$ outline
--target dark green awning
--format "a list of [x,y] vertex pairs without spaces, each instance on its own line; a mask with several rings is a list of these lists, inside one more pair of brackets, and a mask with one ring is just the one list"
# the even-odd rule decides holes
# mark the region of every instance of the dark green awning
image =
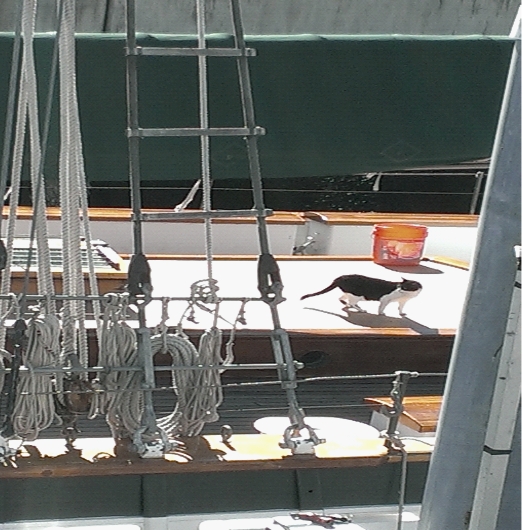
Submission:
[[[493,37],[303,36],[247,37],[247,44],[257,50],[257,57],[249,58],[257,121],[268,133],[259,140],[262,175],[267,178],[332,176],[461,162],[490,156],[513,43],[510,38]],[[124,35],[78,35],[77,44],[78,83],[87,174],[91,182],[128,180],[126,125]],[[141,57],[139,61],[140,103],[140,126],[145,127],[198,127],[197,59],[193,58]],[[198,138],[148,138],[141,141],[142,181],[166,181],[198,178],[200,169]],[[235,61],[229,58],[209,58],[210,125],[214,127],[243,126]],[[211,141],[213,179],[248,177],[244,141],[238,138],[218,138]],[[13,36],[0,34],[0,126],[2,133]],[[52,36],[42,35],[36,38],[37,63],[40,74],[40,99],[44,102],[53,40]],[[151,46],[189,46],[195,43],[192,36],[140,35],[139,44]],[[53,120],[46,175],[56,174],[57,154],[57,115]],[[209,46],[232,46],[232,37],[225,35],[214,35],[209,38]]]

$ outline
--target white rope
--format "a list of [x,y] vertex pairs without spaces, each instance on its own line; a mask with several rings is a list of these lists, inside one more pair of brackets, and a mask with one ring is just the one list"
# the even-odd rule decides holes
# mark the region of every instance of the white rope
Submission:
[[[26,9],[30,10],[30,15],[26,10],[23,17],[23,24],[27,28],[23,31],[29,36],[24,41],[24,67],[28,91],[28,120],[30,136],[31,156],[31,180],[33,211],[33,221],[35,229],[37,264],[37,291],[49,295],[54,294],[54,287],[51,269],[51,264],[46,217],[45,189],[40,172],[42,154],[39,129],[36,70],[34,56],[33,42],[37,3],[36,0],[27,0]],[[52,300],[47,310],[56,311],[55,304]]]
[[246,325],[245,314],[245,309],[246,305],[249,301],[249,299],[244,299],[241,303],[238,313],[236,317],[230,333],[229,339],[225,346],[226,355],[224,361],[223,360],[224,365],[232,364],[235,358],[234,353],[234,347],[237,328],[239,324]]
[[[200,137],[201,153],[202,182],[203,200],[203,211],[208,213],[211,209],[211,187],[210,164],[210,139],[208,135],[204,135]],[[209,128],[208,92],[207,67],[207,57],[199,54],[198,59],[199,85],[199,104],[200,126],[203,130]],[[207,273],[209,285],[212,290],[213,296],[215,295],[215,285],[213,281],[212,229],[212,220],[206,217],[204,221]],[[205,27],[205,0],[197,0],[196,5],[197,22],[198,44],[198,48],[206,48]]]
[[219,417],[217,410],[223,399],[219,371],[211,369],[207,370],[176,370],[176,366],[183,367],[218,365],[224,362],[219,355],[221,347],[221,331],[215,328],[204,333],[200,341],[199,352],[189,340],[179,335],[168,334],[156,335],[151,338],[152,353],[166,353],[171,355],[173,363],[172,376],[177,402],[171,414],[158,420],[158,426],[166,432],[169,437],[184,436],[197,436],[201,431],[206,423],[217,421]]
[[[7,295],[11,289],[11,275],[13,256],[11,251],[14,245],[17,211],[19,201],[21,181],[21,174],[27,123],[29,122],[31,157],[31,179],[33,195],[33,204],[36,208],[35,228],[38,250],[38,263],[41,273],[38,277],[38,288],[40,292],[53,293],[54,289],[50,265],[47,230],[45,218],[45,197],[42,182],[38,186],[41,154],[39,134],[37,94],[37,83],[35,70],[33,45],[36,4],[36,0],[24,0],[22,21],[23,53],[19,86],[19,93],[13,151],[13,157],[11,173],[11,192],[9,212],[6,233],[7,263],[2,275],[0,294]],[[5,347],[6,333],[5,326],[0,326],[0,347]],[[8,302],[4,299],[0,303],[0,312],[4,314]],[[37,187],[41,189],[41,193],[36,196]]]
[[37,368],[57,366],[59,362],[60,350],[60,324],[56,315],[48,314],[30,319],[28,323],[28,341],[27,348],[23,356],[23,363],[30,371],[20,371],[13,414],[13,428],[15,435],[25,440],[32,441],[36,439],[40,431],[50,426],[55,419],[59,420],[55,413],[55,407],[53,395],[53,374],[37,374],[32,371]]
[[[88,215],[87,195],[77,96],[75,57],[75,0],[64,0],[62,27],[59,42],[60,74],[60,117],[61,143],[59,176],[60,186],[60,199],[62,215],[63,265],[64,294],[83,297],[85,290],[82,266],[81,237],[83,228],[88,260],[90,294],[98,295]],[[63,338],[63,357],[78,351],[78,356],[82,365],[87,367],[88,359],[88,340],[85,326],[86,314],[86,302],[82,300],[64,301],[63,318],[64,333]],[[100,313],[100,305],[94,301],[93,307],[96,318]],[[101,323],[97,319],[97,338],[101,341]]]
[[[98,414],[106,414],[106,420],[115,439],[132,438],[134,433],[139,429],[143,408],[142,375],[141,371],[115,372],[100,374],[98,387],[105,392],[99,394],[95,394],[89,418],[93,418]],[[137,352],[135,331],[125,323],[125,316],[126,304],[115,295],[107,295],[107,301],[102,320],[99,364],[107,368],[121,366],[140,366],[140,361]]]

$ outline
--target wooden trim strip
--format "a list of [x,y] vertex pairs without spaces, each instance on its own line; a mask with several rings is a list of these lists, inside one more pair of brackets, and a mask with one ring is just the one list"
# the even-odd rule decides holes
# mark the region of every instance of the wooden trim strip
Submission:
[[[279,261],[372,261],[372,256],[328,255],[274,255],[275,259]],[[147,259],[152,260],[170,260],[175,261],[179,260],[194,261],[202,261],[206,260],[206,256],[202,255],[188,254],[147,254]],[[255,254],[247,255],[218,255],[213,255],[213,260],[218,261],[257,261],[259,256]],[[122,259],[130,259],[131,254],[121,254]]]
[[340,212],[323,212],[309,211],[302,214],[307,219],[314,220],[329,225],[371,225],[383,223],[402,223],[425,224],[439,226],[477,226],[479,217],[478,215],[462,214],[431,214],[415,213],[411,214],[405,213],[376,213]]
[[[373,261],[373,257],[369,255],[274,255],[276,261],[300,261],[309,262],[326,261],[324,262],[349,261]],[[183,261],[203,261],[207,259],[204,255],[186,254],[147,254],[147,260],[154,260]],[[457,268],[463,270],[469,270],[469,263],[460,260],[439,256],[434,257],[426,257],[422,258],[422,263],[425,261]],[[253,254],[249,255],[214,255],[212,260],[219,261],[254,261],[258,260],[258,255]],[[130,260],[131,254],[121,254],[122,260]]]
[[[15,478],[35,478],[44,477],[49,478],[118,475],[138,475],[223,472],[238,471],[249,471],[295,469],[329,469],[359,467],[374,467],[398,462],[399,458],[393,455],[377,454],[372,456],[321,458],[314,456],[300,457],[284,456],[280,459],[247,460],[241,461],[220,461],[216,459],[200,461],[180,462],[168,461],[164,459],[155,460],[149,459],[129,461],[125,459],[110,458],[93,463],[79,459],[75,462],[60,462],[60,456],[53,458],[45,458],[33,463],[25,463],[21,460],[18,468],[6,467],[0,468],[0,479]],[[429,462],[431,451],[421,452],[408,452],[408,462]]]
[[434,329],[432,333],[420,333],[408,327],[395,327],[393,328],[362,328],[340,329],[286,329],[289,334],[303,335],[347,337],[357,335],[363,335],[369,338],[373,336],[381,337],[386,336],[415,336],[431,338],[435,336],[455,336],[457,330],[448,328]]
[[[276,211],[273,215],[267,218],[267,223],[284,224],[293,224],[302,225],[308,220],[314,220],[330,225],[370,225],[389,222],[424,224],[440,226],[477,226],[479,215],[460,214],[386,213],[364,212],[333,212],[311,211],[305,212],[283,211]],[[89,218],[93,221],[120,221],[127,222],[131,220],[132,212],[131,208],[89,208]],[[213,223],[255,224],[256,220],[255,216],[245,219],[231,218],[215,219]],[[31,207],[21,206],[17,210],[17,215],[19,219],[31,220],[33,216],[33,211]],[[48,207],[46,210],[47,218],[51,220],[61,220],[60,207]],[[143,209],[144,213],[154,213],[172,211],[165,209]],[[204,222],[199,220],[172,220],[171,222]],[[3,211],[3,217],[7,218],[10,208],[6,206]]]
[[[112,221],[131,222],[132,210],[128,208],[89,208],[89,219],[92,221]],[[306,219],[299,213],[293,212],[279,211],[266,218],[268,224],[301,225],[305,223]],[[221,218],[213,220],[213,224],[255,224],[257,219],[253,216],[252,218]],[[33,211],[31,207],[21,206],[17,208],[17,219],[32,220],[33,216]],[[56,221],[61,219],[61,209],[58,207],[48,207],[46,210],[47,219]],[[204,220],[192,219],[190,220],[180,220],[158,221],[155,222],[185,223],[189,222],[200,223]],[[173,210],[159,209],[144,209],[143,213],[154,213],[169,212]],[[3,217],[7,219],[9,212],[9,208],[4,206]]]
[[441,264],[457,268],[463,270],[470,270],[470,265],[468,262],[452,258],[436,256],[437,257],[432,257],[428,259],[430,261],[434,263]]
[[[96,277],[99,279],[110,279],[121,280],[127,278],[127,271],[110,271],[98,269],[95,269]],[[25,277],[25,271],[21,270],[16,270],[11,272],[11,277],[17,279]],[[53,278],[61,279],[63,276],[63,272],[61,268],[59,269],[53,269],[52,274]],[[37,271],[31,269],[29,273],[29,278],[33,279],[37,277]],[[88,277],[88,271],[83,272],[85,278]]]

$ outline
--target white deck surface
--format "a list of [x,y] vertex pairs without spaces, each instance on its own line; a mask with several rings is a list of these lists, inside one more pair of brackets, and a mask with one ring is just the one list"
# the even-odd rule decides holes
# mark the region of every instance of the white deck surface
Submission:
[[[421,334],[433,334],[443,329],[454,330],[459,324],[470,272],[454,267],[431,262],[423,262],[419,267],[403,268],[401,272],[367,261],[289,261],[281,260],[279,264],[284,287],[283,294],[286,300],[278,306],[282,327],[289,330],[396,328],[407,328]],[[406,304],[407,317],[400,318],[396,304],[389,304],[385,316],[377,316],[378,302],[360,302],[367,313],[352,312],[348,315],[343,311],[339,298],[342,293],[337,289],[323,295],[300,301],[302,295],[321,290],[330,284],[334,278],[345,274],[360,274],[393,281],[401,281],[401,276],[419,281],[423,286],[421,294]],[[207,268],[205,260],[151,260],[153,296],[189,296],[191,283],[206,278]],[[224,297],[259,297],[257,286],[257,261],[220,260],[213,263],[213,276],[218,281],[219,291],[218,295]],[[238,328],[256,330],[273,329],[270,309],[264,302],[248,302],[246,309],[246,325]],[[223,302],[220,307],[220,328],[228,329],[238,313],[240,302]],[[197,324],[184,320],[183,325],[184,329],[203,329],[213,324],[210,315],[198,309],[196,315]],[[187,302],[170,302],[168,325],[175,326],[187,306]],[[153,326],[159,323],[161,316],[161,303],[154,300],[147,308],[148,325]]]
[[[269,512],[255,512],[223,513],[183,515],[153,518],[135,517],[131,518],[79,519],[73,520],[31,521],[0,524],[0,530],[56,530],[60,529],[77,530],[262,530],[274,524],[275,519],[284,523],[289,522],[289,511],[275,511]],[[339,507],[326,510],[326,514],[349,514],[353,516],[353,523],[334,525],[337,530],[397,530],[398,510],[396,506],[366,506],[364,507]],[[415,530],[418,524],[420,509],[420,505],[406,505],[402,515],[402,530]],[[322,530],[322,526],[312,525],[300,525],[300,530]]]
[[[341,440],[345,443],[352,439],[366,439],[379,438],[381,434],[379,430],[367,424],[347,419],[334,417],[304,417],[305,424],[313,428],[320,439],[321,438],[332,440],[336,439]],[[254,423],[254,428],[262,434],[282,434],[290,424],[290,418],[281,416],[268,416],[257,419]],[[308,431],[304,430],[304,434]]]

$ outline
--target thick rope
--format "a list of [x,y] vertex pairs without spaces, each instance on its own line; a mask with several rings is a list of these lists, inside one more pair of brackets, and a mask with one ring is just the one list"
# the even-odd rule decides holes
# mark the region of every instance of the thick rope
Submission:
[[[75,12],[69,1],[65,1],[63,7],[62,31],[59,37],[60,102],[60,123],[61,145],[59,165],[60,199],[62,221],[63,293],[72,296],[82,294],[78,292],[80,268],[80,232],[75,221],[77,217],[75,209],[76,187],[75,159],[73,155],[71,123],[72,86],[74,80],[74,56],[74,49],[70,41],[71,14]],[[76,300],[64,301],[63,310],[63,356],[77,352],[77,340],[76,323],[79,317],[77,313],[78,305]],[[79,356],[82,365],[84,360]]]
[[27,348],[23,355],[23,363],[30,370],[20,372],[13,414],[13,427],[15,435],[25,440],[32,441],[36,439],[40,431],[50,426],[55,419],[59,420],[55,413],[55,406],[53,396],[53,374],[36,374],[31,369],[58,366],[60,354],[60,324],[56,316],[49,314],[30,319],[28,323],[28,343]]
[[[62,221],[64,294],[82,297],[86,295],[82,267],[82,251],[81,247],[82,227],[87,252],[88,262],[90,294],[98,295],[98,290],[95,272],[88,215],[87,192],[82,147],[76,84],[75,49],[75,0],[64,0],[63,11],[62,29],[59,40],[60,60],[60,76],[61,144],[59,177],[60,181],[60,196]],[[86,314],[86,302],[82,300],[65,301],[63,314],[64,322],[63,357],[78,350],[78,354],[81,364],[86,367],[88,363],[88,340],[85,326]],[[101,324],[96,317],[100,314],[100,305],[94,301],[93,307],[97,324],[97,333],[99,344],[101,340]]]
[[[36,9],[36,0],[25,0],[23,10],[22,20],[23,52],[20,81],[11,175],[11,192],[9,213],[6,234],[7,262],[2,277],[0,293],[4,295],[10,293],[11,283],[12,255],[10,251],[14,245],[17,211],[20,193],[22,164],[27,123],[29,119],[31,156],[31,178],[33,194],[33,203],[35,207],[36,215],[33,221],[35,228],[39,252],[38,259],[42,274],[38,276],[39,280],[38,288],[40,292],[53,293],[54,289],[52,279],[45,213],[45,200],[43,192],[37,193],[38,189],[43,187],[39,183],[39,171],[41,156],[39,134],[36,73],[35,72],[33,44]],[[5,347],[6,329],[2,326],[0,330],[0,347]],[[0,301],[0,312],[4,313],[6,309],[6,301]]]
[[[33,41],[37,0],[28,0],[27,8],[31,8],[30,16],[23,16],[24,32],[28,34],[28,38],[24,40],[24,67],[28,89],[28,111],[31,153],[31,176],[33,211],[33,221],[35,232],[37,251],[37,288],[39,293],[54,294],[54,286],[52,276],[46,217],[46,206],[44,188],[40,172],[42,155],[39,127],[36,71],[34,58]],[[48,309],[54,312],[55,308],[53,301]]]
[[95,395],[89,417],[93,418],[98,414],[106,414],[106,420],[115,439],[121,439],[132,438],[134,434],[140,427],[143,410],[142,373],[138,371],[120,372],[111,372],[109,367],[126,366],[140,366],[140,360],[137,352],[135,331],[125,323],[125,303],[121,303],[116,295],[108,295],[102,321],[99,363],[109,369],[108,373],[98,374],[98,388],[104,392]]
[[151,344],[153,355],[160,353],[172,355],[172,375],[173,387],[178,400],[171,414],[158,420],[158,426],[166,432],[170,437],[183,436],[197,436],[202,430],[205,424],[219,420],[218,408],[223,400],[220,374],[223,370],[213,368],[197,370],[175,369],[179,368],[214,366],[226,366],[225,361],[221,356],[222,334],[218,328],[214,327],[201,336],[198,349],[182,334],[167,334],[165,329],[159,334],[152,337]]

